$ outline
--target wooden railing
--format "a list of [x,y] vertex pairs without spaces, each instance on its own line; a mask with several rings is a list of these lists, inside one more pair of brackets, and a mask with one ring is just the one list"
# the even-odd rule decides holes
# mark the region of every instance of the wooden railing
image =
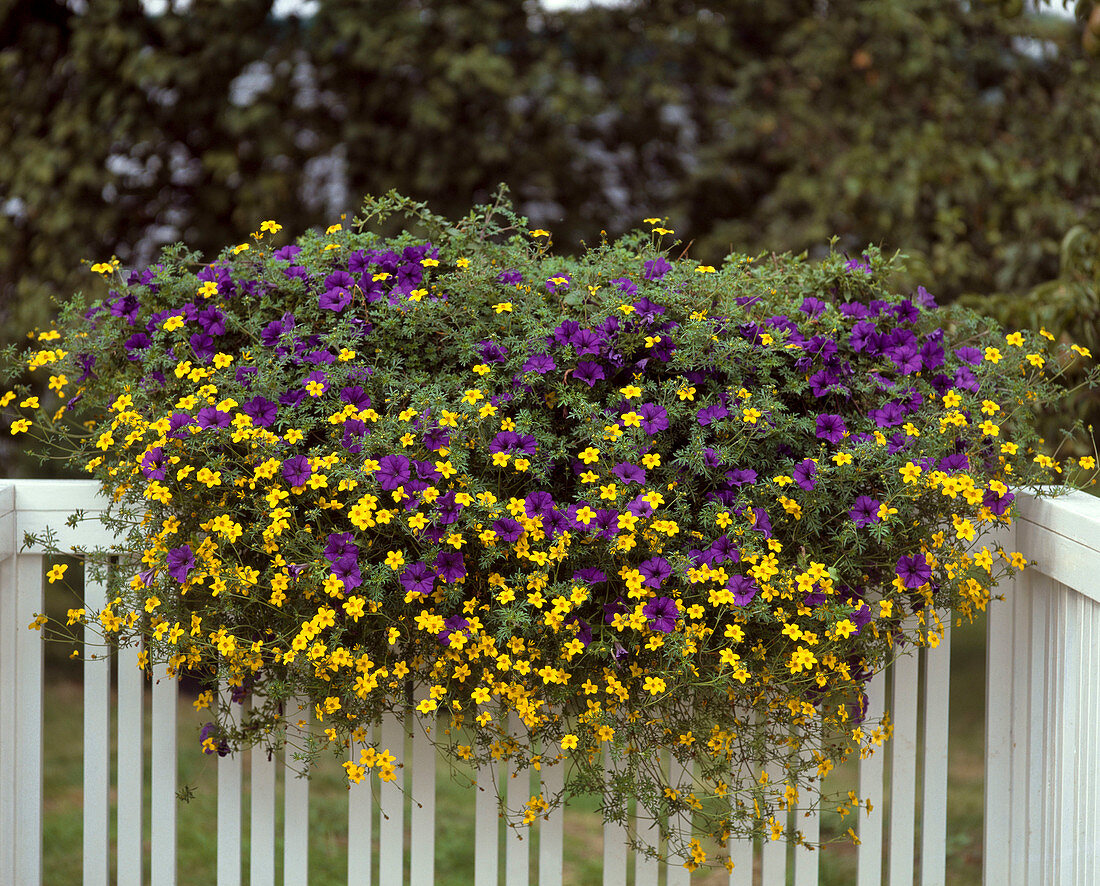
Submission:
[[[1054,499],[1019,495],[1020,517],[998,540],[1009,550],[1020,550],[1038,563],[998,590],[1006,599],[991,605],[988,621],[983,881],[990,886],[1100,883],[1100,536],[1100,499],[1074,492]],[[44,607],[44,552],[24,546],[25,534],[53,528],[60,549],[106,546],[111,540],[95,516],[102,505],[95,483],[82,481],[0,481],[0,879],[0,884],[42,884],[43,847],[43,653],[40,635],[26,627]],[[107,886],[113,865],[118,884],[139,884],[147,862],[153,886],[177,882],[176,773],[177,683],[155,669],[149,707],[152,740],[145,744],[146,691],[135,648],[123,649],[114,657],[84,660],[83,883]],[[890,673],[876,676],[869,686],[871,714],[889,709],[895,733],[885,750],[860,761],[856,789],[877,810],[890,809],[886,829],[881,814],[859,815],[857,886],[945,883],[948,783],[950,624],[940,647],[900,658]],[[404,721],[392,717],[377,727],[381,743],[403,758],[399,771],[412,797],[406,867],[406,797],[399,784],[382,784],[376,802],[366,782],[348,792],[348,884],[432,884],[435,873],[435,802],[436,756],[412,710]],[[295,777],[299,763],[272,758],[257,748],[249,759],[249,882],[274,885],[279,845],[285,884],[308,884],[309,780]],[[563,883],[563,824],[568,808],[539,821],[537,865],[529,857],[532,841],[508,827],[501,858],[496,785],[507,785],[510,807],[518,807],[539,789],[527,780],[487,769],[478,773],[479,789],[471,794],[471,815],[475,817],[474,876],[478,886],[527,885],[533,866],[540,884]],[[821,853],[796,849],[790,869],[786,844],[743,842],[733,847],[730,884],[752,884],[754,865],[765,884],[817,885]],[[241,883],[242,754],[218,762],[217,882],[226,886]],[[628,852],[624,829],[609,823],[604,831],[603,882],[616,886],[627,883]],[[633,866],[635,884],[657,886],[660,866],[639,853]],[[111,704],[117,705],[117,784],[110,785]],[[105,585],[88,580],[83,593],[89,610],[105,604]],[[662,879],[669,886],[690,883],[689,871],[672,861]],[[811,841],[818,837],[818,813],[798,812],[798,825]],[[276,835],[276,777],[283,767],[283,835]],[[147,761],[154,781],[146,830],[142,785]],[[111,793],[116,795],[117,837],[109,840]],[[557,791],[560,766],[543,771],[550,792]],[[65,520],[80,508],[87,518],[74,527]],[[115,700],[111,692],[111,662],[118,666]],[[376,857],[370,838],[378,827]]]

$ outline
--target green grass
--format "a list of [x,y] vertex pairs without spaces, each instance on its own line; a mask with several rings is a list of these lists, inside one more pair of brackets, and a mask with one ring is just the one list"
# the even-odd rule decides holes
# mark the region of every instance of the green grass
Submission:
[[[949,884],[963,885],[980,881],[983,807],[984,623],[955,632],[953,654],[947,855]],[[45,714],[44,881],[56,886],[81,883],[81,759],[82,709],[78,676],[62,657],[49,657]],[[198,733],[202,720],[191,707],[191,698],[181,693],[178,735],[179,749],[178,784],[194,788],[192,800],[178,803],[178,868],[187,883],[214,882],[216,858],[216,760],[198,753]],[[347,795],[338,761],[326,757],[316,769],[310,785],[310,886],[346,883]],[[463,886],[473,879],[474,791],[463,777],[453,778],[440,766],[437,789],[436,882],[442,886]],[[571,804],[565,820],[565,883],[583,886],[601,883],[602,829],[594,798],[582,798]],[[844,886],[855,881],[855,848],[837,843],[821,853],[822,884]],[[848,764],[828,777],[828,789],[854,787],[855,764]],[[277,781],[277,874],[281,877],[282,775]],[[242,865],[247,883],[248,859],[248,798],[243,803]],[[698,871],[692,882],[706,886],[726,881],[724,871]],[[822,823],[823,834],[835,833],[852,823],[827,812]],[[532,836],[532,870],[537,860],[538,830]],[[145,807],[146,822],[150,803],[147,784]],[[112,841],[114,837],[114,800],[112,796]],[[112,741],[112,769],[116,759]],[[377,845],[377,818],[373,830]]]

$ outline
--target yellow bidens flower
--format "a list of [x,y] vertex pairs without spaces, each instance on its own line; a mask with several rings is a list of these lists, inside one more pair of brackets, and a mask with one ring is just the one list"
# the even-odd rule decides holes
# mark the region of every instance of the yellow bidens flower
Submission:
[[272,220],[266,220],[261,223],[260,228],[261,232],[279,233],[283,226]]
[[64,575],[68,568],[67,564],[56,564],[51,568],[47,574],[48,583],[53,583],[63,578]]
[[495,313],[500,314],[506,312],[513,312],[513,306],[511,302],[502,302],[493,305]]

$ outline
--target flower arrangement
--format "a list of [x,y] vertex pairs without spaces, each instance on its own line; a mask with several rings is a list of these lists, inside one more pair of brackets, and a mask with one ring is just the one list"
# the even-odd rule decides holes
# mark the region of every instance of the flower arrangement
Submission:
[[[0,398],[12,434],[31,434],[103,483],[132,568],[116,572],[107,608],[70,610],[68,625],[91,624],[111,643],[144,643],[144,658],[204,681],[213,714],[200,739],[208,754],[278,737],[288,703],[308,698],[319,742],[341,752],[384,712],[414,704],[438,744],[457,761],[507,757],[517,766],[567,766],[565,794],[606,790],[605,815],[622,820],[631,796],[658,818],[692,815],[697,833],[801,839],[784,810],[812,805],[835,762],[868,752],[890,734],[889,720],[866,720],[864,684],[907,644],[937,644],[944,618],[968,619],[984,608],[999,577],[1025,566],[1025,555],[983,543],[982,530],[1011,520],[1014,487],[1048,482],[1065,467],[1095,470],[1093,456],[1059,460],[1043,451],[1033,427],[1034,410],[1058,402],[1065,368],[1092,356],[1083,348],[1058,346],[1048,331],[1007,333],[972,311],[938,308],[926,290],[902,296],[887,287],[893,263],[873,248],[857,259],[729,256],[720,269],[670,257],[662,221],[572,259],[553,255],[548,231],[531,231],[500,201],[453,223],[393,194],[367,201],[363,217],[283,244],[273,221],[211,262],[175,245],[152,267],[123,274],[115,261],[92,266],[106,283],[67,303],[55,328],[38,333],[23,365],[49,373],[50,408],[20,385]],[[345,765],[349,781],[396,777],[389,749],[371,746]],[[254,699],[251,716],[237,726],[214,701],[219,681]],[[666,748],[686,766],[687,780],[670,784],[650,748]],[[537,796],[518,815],[527,823],[563,797]],[[677,848],[692,868],[707,857],[696,839]],[[397,214],[406,230],[389,238],[377,233]]]

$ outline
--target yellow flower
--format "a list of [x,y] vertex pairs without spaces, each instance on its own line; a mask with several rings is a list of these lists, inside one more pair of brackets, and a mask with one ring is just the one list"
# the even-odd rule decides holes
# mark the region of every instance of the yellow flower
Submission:
[[11,426],[11,434],[14,435],[25,432],[31,427],[31,421],[24,419],[16,419]]
[[535,237],[550,237],[550,232],[546,230],[542,229],[529,230],[530,236]]
[[715,273],[716,269],[712,266],[708,265],[700,265],[696,267],[695,272],[700,274],[709,273]]
[[399,551],[392,551],[392,550],[387,553],[385,560],[386,565],[395,570],[401,567],[405,562],[403,553]]
[[466,269],[469,267],[470,261],[468,258],[463,257],[456,260],[456,267],[459,269]]
[[494,305],[494,311],[498,314],[505,312],[512,312],[513,306],[511,302],[502,302]]
[[63,577],[68,567],[66,564],[56,564],[51,568],[47,574],[47,576],[49,583],[53,583]]
[[278,233],[282,228],[282,226],[273,220],[266,220],[261,223],[260,230],[263,232]]
[[180,315],[173,315],[165,320],[161,327],[167,332],[171,332],[181,328],[185,325],[183,317]]
[[576,749],[578,742],[578,737],[574,734],[570,733],[563,736],[560,743],[563,750]]

